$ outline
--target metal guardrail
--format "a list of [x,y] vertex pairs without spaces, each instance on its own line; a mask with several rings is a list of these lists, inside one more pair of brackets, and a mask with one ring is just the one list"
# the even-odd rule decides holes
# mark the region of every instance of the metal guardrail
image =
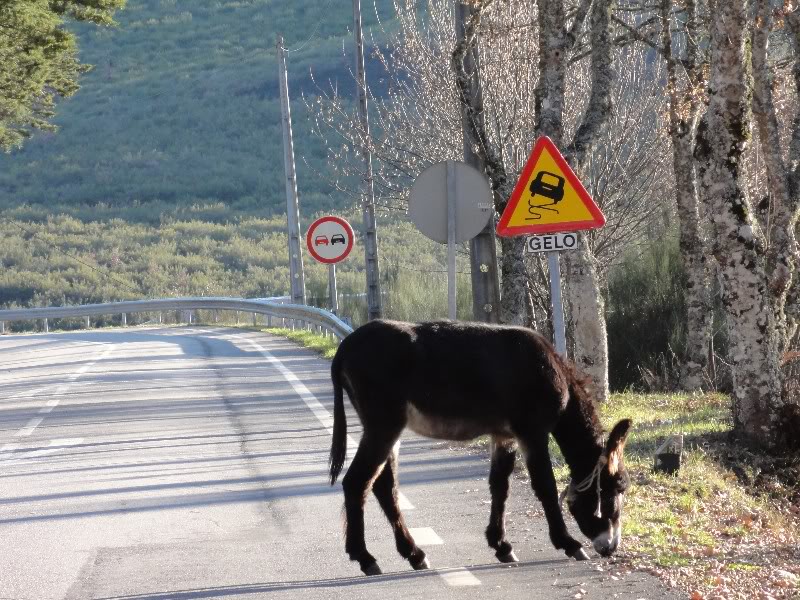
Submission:
[[311,324],[342,339],[354,330],[334,314],[323,309],[308,306],[282,303],[278,300],[225,298],[221,297],[187,297],[161,299],[115,302],[74,306],[0,310],[0,333],[4,332],[4,323],[10,321],[34,320],[45,319],[45,330],[47,330],[47,319],[87,317],[87,325],[89,316],[116,314],[122,314],[122,323],[126,324],[126,315],[132,313],[173,311],[216,310],[234,311],[265,315],[269,318],[277,318],[287,320],[296,325]]

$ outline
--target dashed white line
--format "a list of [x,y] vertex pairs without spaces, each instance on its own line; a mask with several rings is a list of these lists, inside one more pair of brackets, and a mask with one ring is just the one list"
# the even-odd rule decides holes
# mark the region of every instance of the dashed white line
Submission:
[[449,586],[456,587],[476,586],[481,584],[480,580],[476,577],[468,570],[464,568],[452,568],[454,569],[438,570],[438,574],[442,577]]
[[0,458],[3,462],[4,466],[8,466],[22,462],[26,460],[55,454],[67,448],[81,444],[85,438],[67,438],[65,439],[58,439],[50,441],[48,447],[37,450],[29,451],[22,451],[10,454],[6,457],[0,456]]
[[[113,350],[113,346],[108,346],[102,353],[93,360],[80,368],[74,373],[70,374],[67,378],[73,382],[86,372],[100,360],[104,359]],[[26,426],[15,433],[15,437],[29,437],[43,421],[45,417],[35,417],[30,420]],[[38,414],[49,414],[60,402],[60,398],[55,398],[48,401],[45,407],[38,410]],[[68,389],[71,383],[65,383],[57,385],[53,392],[53,396],[61,396]],[[38,393],[43,391],[48,388],[40,388],[30,393],[32,398]],[[19,398],[23,396],[19,394],[12,398]]]
[[441,545],[445,542],[441,539],[432,528],[426,527],[422,527],[418,528],[408,528],[417,545],[422,546]]
[[0,449],[0,463],[13,457],[16,449],[20,446],[16,444],[4,444]]
[[30,436],[33,432],[44,419],[44,417],[36,417],[31,419],[27,425],[23,428],[16,432],[15,437],[25,437]]
[[[277,368],[282,375],[289,383],[322,425],[329,433],[333,434],[333,417],[292,371],[285,366],[282,362],[256,342],[249,339],[245,340],[266,358],[271,364]],[[398,492],[398,502],[401,510],[414,510],[415,507],[402,492]],[[347,461],[351,460],[355,449],[358,445],[352,437],[347,435],[348,443]]]
[[7,397],[7,400],[19,399],[28,398],[32,398],[38,395],[47,390],[49,386],[44,387],[31,390],[25,390],[12,395]]
[[[249,344],[266,358],[268,362],[277,369],[300,397],[326,430],[332,434],[333,430],[333,418],[327,410],[290,369],[285,366],[281,361],[256,342],[250,339],[245,339]],[[448,586],[455,587],[461,587],[481,585],[481,581],[466,568],[456,568],[437,571]],[[444,543],[442,539],[432,528],[424,527],[420,528],[410,528],[409,531],[417,544],[421,546],[430,545],[440,545]],[[399,504],[401,509],[410,510],[414,508],[413,504],[401,493],[399,493]],[[352,459],[352,449],[357,445],[352,437],[348,435],[348,461]]]

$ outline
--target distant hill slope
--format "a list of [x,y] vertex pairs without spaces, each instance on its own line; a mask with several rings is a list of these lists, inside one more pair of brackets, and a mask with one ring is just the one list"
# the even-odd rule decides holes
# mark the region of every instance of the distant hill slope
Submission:
[[[308,71],[312,68],[317,81],[338,80],[340,89],[352,88],[351,68],[353,55],[351,3],[340,0],[223,0],[199,2],[195,0],[129,0],[127,8],[119,14],[120,28],[103,30],[80,28],[81,59],[96,68],[83,77],[81,92],[59,105],[56,122],[61,128],[57,134],[39,134],[20,151],[0,156],[0,208],[27,203],[51,205],[104,204],[120,206],[156,200],[169,202],[218,200],[250,210],[258,208],[270,213],[285,211],[282,143],[275,43],[278,32],[283,35],[290,50],[289,67],[301,208],[305,215],[340,204],[324,181],[313,172],[325,169],[325,150],[310,134],[306,111],[298,95],[315,90]],[[373,26],[379,17],[384,24],[392,19],[391,0],[364,3],[364,26]]]

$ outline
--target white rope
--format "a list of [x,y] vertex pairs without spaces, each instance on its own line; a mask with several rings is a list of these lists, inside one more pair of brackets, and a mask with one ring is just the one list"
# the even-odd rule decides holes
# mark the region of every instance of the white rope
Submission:
[[567,488],[563,490],[559,497],[559,503],[563,508],[563,503],[565,498],[571,503],[577,493],[588,491],[596,480],[597,504],[597,508],[594,514],[599,518],[602,516],[601,509],[601,492],[600,488],[601,474],[603,467],[607,464],[608,460],[606,455],[602,454],[592,472],[586,478],[576,485],[571,481]]

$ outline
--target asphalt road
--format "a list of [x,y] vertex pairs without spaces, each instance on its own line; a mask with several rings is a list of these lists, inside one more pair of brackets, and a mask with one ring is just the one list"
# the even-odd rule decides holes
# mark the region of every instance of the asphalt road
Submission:
[[[373,498],[367,503],[367,544],[386,574],[368,579],[344,555],[340,485],[331,488],[326,481],[332,404],[328,362],[286,340],[232,329],[187,327],[96,331],[0,337],[0,599],[79,599],[154,600],[292,598],[503,598],[588,598],[651,599],[672,597],[652,578],[639,574],[616,577],[613,564],[599,558],[578,564],[552,549],[534,496],[524,480],[514,481],[509,508],[509,536],[522,562],[513,566],[499,565],[482,537],[488,516],[487,459],[480,453],[407,434],[402,443],[400,475],[407,521],[435,569],[415,573],[395,552],[392,535]],[[351,439],[360,437],[353,412],[348,413]]]

